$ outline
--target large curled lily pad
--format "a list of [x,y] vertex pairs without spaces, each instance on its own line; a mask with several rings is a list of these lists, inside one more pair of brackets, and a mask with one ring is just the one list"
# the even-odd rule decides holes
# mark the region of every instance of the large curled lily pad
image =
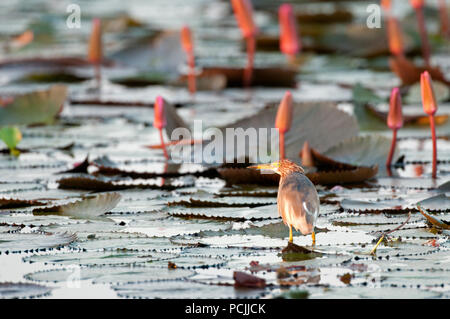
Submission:
[[[342,111],[338,110],[336,106],[331,103],[319,103],[294,103],[292,125],[290,130],[286,133],[285,137],[286,157],[292,159],[296,159],[305,141],[312,147],[320,152],[322,152],[339,143],[358,134],[358,127],[355,118]],[[276,104],[271,104],[254,115],[240,120],[234,123],[226,125],[226,128],[241,128],[245,130],[249,128],[268,128],[267,140],[271,141],[271,145],[279,145],[278,134],[271,134],[270,129],[275,127],[275,121],[278,105]],[[241,150],[237,149],[234,154],[238,159],[250,154],[247,150]],[[231,152],[234,150],[226,150]]]
[[102,194],[85,196],[81,200],[71,203],[63,205],[43,208],[38,208],[33,210],[33,214],[38,215],[44,215],[53,214],[72,217],[88,219],[97,217],[109,211],[115,207],[121,199],[121,195],[118,193],[106,193]]
[[440,194],[423,200],[417,203],[419,206],[428,210],[435,211],[448,211],[450,208],[450,197],[449,197],[444,194]]
[[385,169],[385,163],[390,149],[391,143],[390,139],[377,135],[370,135],[364,136],[353,137],[334,146],[325,151],[324,155],[328,156],[338,161],[355,165],[369,167],[377,165],[380,172]]
[[34,92],[15,97],[11,103],[0,108],[0,125],[29,124],[48,124],[53,122],[57,114],[61,111],[67,95],[67,87],[60,85],[55,85],[44,91]]

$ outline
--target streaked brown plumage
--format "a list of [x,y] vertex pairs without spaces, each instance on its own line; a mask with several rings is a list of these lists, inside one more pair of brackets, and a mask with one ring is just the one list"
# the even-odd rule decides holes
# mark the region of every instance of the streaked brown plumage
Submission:
[[319,212],[320,204],[318,195],[314,185],[305,175],[303,168],[289,160],[284,159],[274,163],[251,166],[250,168],[271,170],[281,175],[279,186],[277,201],[278,211],[284,222],[290,229],[290,236],[289,241],[293,242],[292,231],[292,227],[301,232],[303,235],[312,234],[314,244],[315,240],[314,226]]

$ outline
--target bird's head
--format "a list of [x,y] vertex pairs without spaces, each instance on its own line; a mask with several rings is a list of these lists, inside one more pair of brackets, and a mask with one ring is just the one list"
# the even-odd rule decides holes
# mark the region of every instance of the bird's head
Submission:
[[291,173],[296,172],[305,173],[302,167],[289,160],[285,159],[278,161],[267,164],[262,164],[246,167],[252,169],[266,170],[270,170],[282,176],[285,176]]

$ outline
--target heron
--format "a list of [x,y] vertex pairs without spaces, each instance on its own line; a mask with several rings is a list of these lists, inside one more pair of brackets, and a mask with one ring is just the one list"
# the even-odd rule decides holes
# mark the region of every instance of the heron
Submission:
[[277,198],[277,204],[279,216],[281,216],[285,225],[289,226],[289,243],[293,243],[293,232],[292,227],[299,231],[304,235],[311,234],[313,247],[315,244],[315,234],[314,227],[319,212],[320,202],[315,186],[307,177],[302,167],[287,159],[282,160],[267,164],[261,164],[253,166],[247,168],[262,170],[270,170],[280,175],[280,179]]

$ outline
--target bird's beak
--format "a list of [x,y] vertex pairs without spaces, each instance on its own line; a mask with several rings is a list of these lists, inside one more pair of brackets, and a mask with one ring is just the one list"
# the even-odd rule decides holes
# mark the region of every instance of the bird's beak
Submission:
[[272,164],[258,164],[260,165],[256,165],[247,167],[247,168],[252,169],[264,170],[263,169],[271,170],[274,168],[270,165]]

